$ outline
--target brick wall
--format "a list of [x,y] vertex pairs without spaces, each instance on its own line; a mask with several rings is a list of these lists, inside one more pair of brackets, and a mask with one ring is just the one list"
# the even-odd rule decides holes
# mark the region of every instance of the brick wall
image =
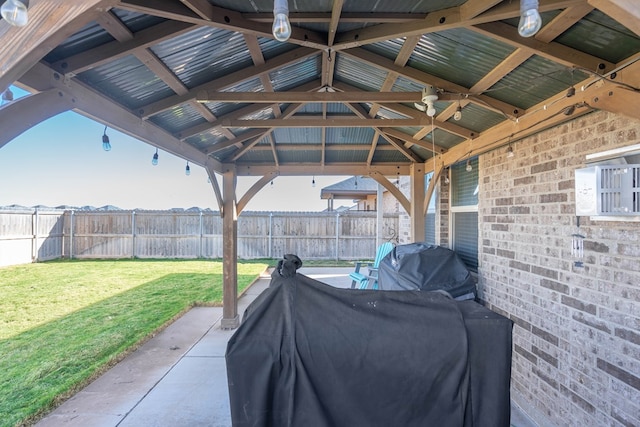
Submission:
[[594,112],[513,144],[515,157],[508,159],[504,148],[480,156],[479,243],[479,284],[481,297],[490,308],[511,318],[514,322],[513,340],[512,397],[539,425],[576,426],[640,426],[640,222],[594,221],[584,217],[580,220],[580,233],[585,235],[583,267],[576,266],[571,254],[572,234],[577,232],[575,212],[574,170],[584,166],[587,154],[640,143],[640,122],[604,112]]

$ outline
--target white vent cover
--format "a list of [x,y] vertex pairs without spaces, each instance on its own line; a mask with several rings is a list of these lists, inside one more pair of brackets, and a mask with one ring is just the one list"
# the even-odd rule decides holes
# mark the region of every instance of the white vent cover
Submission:
[[640,164],[626,164],[624,165],[599,165],[576,170],[575,175],[576,205],[576,216],[636,216],[640,214]]

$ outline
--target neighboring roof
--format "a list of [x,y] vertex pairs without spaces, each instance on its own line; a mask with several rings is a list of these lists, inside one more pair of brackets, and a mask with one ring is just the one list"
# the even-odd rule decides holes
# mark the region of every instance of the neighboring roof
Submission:
[[[81,2],[31,2],[31,23],[16,29],[0,19],[0,44],[10,47],[0,52],[0,91],[14,83],[42,96],[29,100],[22,98],[0,108],[0,147],[32,125],[69,108],[220,174],[232,165],[237,175],[334,175],[379,173],[386,176],[407,175],[411,164],[425,164],[428,171],[435,151],[444,168],[466,157],[496,148],[598,108],[636,117],[640,113],[626,106],[638,103],[640,80],[640,28],[637,12],[610,0],[598,1],[599,11],[586,0],[545,0],[539,4],[544,27],[532,38],[518,36],[519,0],[407,0],[353,1],[307,0],[289,1],[293,36],[283,44],[271,36],[273,0],[143,1],[88,0]],[[430,84],[437,90],[434,121],[414,106]],[[463,113],[459,121],[453,118],[458,106]]]
[[321,199],[352,199],[354,200],[367,198],[367,196],[377,194],[378,183],[372,178],[364,176],[355,176],[347,179],[321,189]]

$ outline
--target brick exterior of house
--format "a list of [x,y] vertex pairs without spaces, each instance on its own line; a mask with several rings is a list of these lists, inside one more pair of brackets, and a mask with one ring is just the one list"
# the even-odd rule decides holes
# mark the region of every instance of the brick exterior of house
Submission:
[[[575,210],[574,170],[585,166],[586,155],[640,143],[640,122],[607,112],[596,111],[512,144],[516,156],[507,159],[505,147],[479,156],[478,255],[478,276],[479,296],[488,307],[514,320],[513,339],[512,398],[539,426],[640,426],[640,221],[600,221],[584,217],[580,219],[579,233],[585,236],[583,266],[576,265],[572,255],[572,234],[577,233]],[[439,218],[439,243],[449,247],[448,186],[440,184]],[[406,227],[409,220],[405,217],[399,221]],[[406,229],[400,229],[400,236],[408,235]]]

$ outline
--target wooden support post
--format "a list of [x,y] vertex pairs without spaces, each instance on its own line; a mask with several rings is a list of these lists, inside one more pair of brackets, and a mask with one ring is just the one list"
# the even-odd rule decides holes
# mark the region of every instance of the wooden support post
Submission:
[[425,238],[425,216],[423,211],[423,207],[425,196],[425,169],[423,164],[415,163],[410,166],[411,192],[411,210],[410,214],[411,222],[411,242],[422,242]]
[[235,169],[230,167],[223,174],[223,271],[223,317],[221,321],[221,329],[236,329],[239,325],[239,320],[237,298],[238,294],[237,289],[237,215],[235,203],[235,192],[236,174]]

